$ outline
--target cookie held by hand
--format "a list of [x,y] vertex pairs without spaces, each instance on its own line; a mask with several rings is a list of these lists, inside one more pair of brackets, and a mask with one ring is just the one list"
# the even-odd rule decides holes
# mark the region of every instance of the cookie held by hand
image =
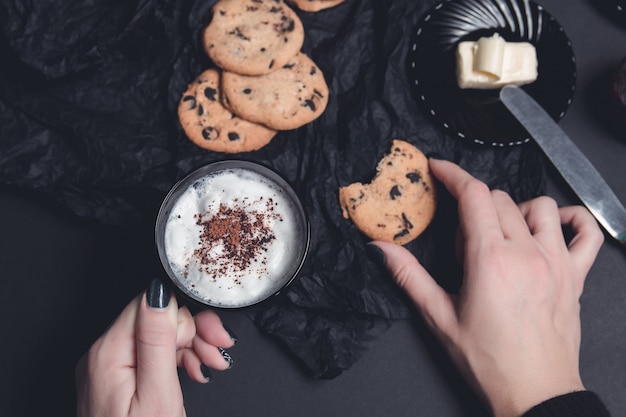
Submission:
[[215,69],[209,69],[200,74],[195,81],[191,83],[183,94],[178,106],[178,115],[180,123],[187,137],[195,144],[205,149],[216,152],[233,153],[244,152],[256,150],[268,144],[277,132],[264,126],[247,121],[237,117],[224,107],[220,98],[220,72]]
[[427,158],[419,149],[407,142],[397,139],[392,141],[391,151],[377,164],[377,174],[369,184],[355,183],[339,188],[339,199],[344,219],[351,219],[358,229],[373,240],[380,240],[405,245],[419,236],[432,221],[436,208],[436,196],[433,178],[430,172]]

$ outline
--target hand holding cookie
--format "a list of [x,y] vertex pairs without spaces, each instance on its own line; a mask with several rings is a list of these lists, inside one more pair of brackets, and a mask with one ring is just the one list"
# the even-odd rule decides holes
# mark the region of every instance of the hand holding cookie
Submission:
[[[596,221],[584,207],[558,207],[552,199],[542,196],[518,206],[505,192],[490,189],[484,184],[456,165],[446,161],[430,161],[432,171],[458,202],[460,250],[463,266],[463,284],[458,295],[447,294],[407,249],[384,242],[373,243],[383,251],[386,265],[397,282],[412,298],[427,323],[466,378],[490,407],[494,416],[520,416],[533,406],[556,396],[584,389],[579,372],[580,324],[580,298],[586,276],[603,241],[603,235]],[[562,224],[570,226],[575,236],[568,243],[563,236]]]

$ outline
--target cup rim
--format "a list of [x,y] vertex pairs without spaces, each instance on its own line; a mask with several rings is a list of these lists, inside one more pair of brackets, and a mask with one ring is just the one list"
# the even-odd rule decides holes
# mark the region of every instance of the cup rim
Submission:
[[[306,260],[310,248],[311,230],[308,214],[299,196],[289,182],[276,170],[264,164],[244,159],[225,159],[205,164],[191,171],[171,187],[161,203],[157,216],[154,230],[157,253],[161,263],[169,279],[179,292],[188,300],[198,306],[229,310],[238,310],[253,307],[276,298],[285,293],[298,276]],[[212,303],[195,294],[186,287],[172,270],[167,257],[164,244],[165,230],[170,211],[180,195],[189,186],[199,179],[215,172],[224,171],[229,169],[243,169],[257,173],[272,183],[279,189],[283,191],[294,207],[296,222],[302,230],[304,240],[290,270],[285,273],[289,276],[279,288],[262,299],[238,305],[227,305]]]

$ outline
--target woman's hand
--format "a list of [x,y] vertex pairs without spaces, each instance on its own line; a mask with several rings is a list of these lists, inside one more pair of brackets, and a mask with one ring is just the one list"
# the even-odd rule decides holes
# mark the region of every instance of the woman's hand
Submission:
[[120,417],[135,416],[166,417],[185,416],[182,394],[176,366],[184,366],[191,378],[199,382],[208,382],[210,377],[209,368],[220,370],[228,369],[232,364],[232,359],[223,349],[233,346],[235,341],[224,328],[218,316],[210,311],[204,311],[193,318],[186,306],[178,310],[176,300],[159,280],[154,280],[146,293],[139,296],[130,303],[103,336],[98,339],[77,366],[76,375],[78,403],[77,407],[78,417]]
[[[580,298],[586,276],[603,241],[603,235],[593,217],[582,207],[559,208],[551,198],[541,197],[518,206],[504,191],[490,191],[486,185],[451,162],[431,160],[430,165],[434,174],[457,200],[460,223],[458,248],[464,271],[463,285],[457,297],[446,293],[406,249],[389,243],[374,242],[384,253],[387,266],[400,286],[406,290],[457,366],[488,404],[496,417],[517,417],[538,403],[557,395],[584,389],[579,372],[580,326]],[[569,225],[575,234],[568,245],[563,236],[562,225]]]

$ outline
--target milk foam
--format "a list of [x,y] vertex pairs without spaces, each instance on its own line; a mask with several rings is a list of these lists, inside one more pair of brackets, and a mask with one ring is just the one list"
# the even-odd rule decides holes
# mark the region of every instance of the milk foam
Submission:
[[[184,191],[173,205],[165,228],[164,247],[169,264],[178,279],[190,292],[211,305],[227,307],[235,307],[254,304],[277,292],[291,277],[291,272],[299,246],[295,240],[304,238],[299,235],[295,217],[296,210],[288,196],[275,184],[260,174],[245,169],[233,168],[210,174],[197,180]],[[198,214],[204,219],[211,219],[220,212],[220,208],[243,209],[253,220],[258,217],[271,231],[273,238],[241,269],[226,256],[227,245],[219,239],[211,243],[209,250],[204,252],[210,263],[202,263],[196,252],[201,249],[201,235],[205,227],[198,224]]]

